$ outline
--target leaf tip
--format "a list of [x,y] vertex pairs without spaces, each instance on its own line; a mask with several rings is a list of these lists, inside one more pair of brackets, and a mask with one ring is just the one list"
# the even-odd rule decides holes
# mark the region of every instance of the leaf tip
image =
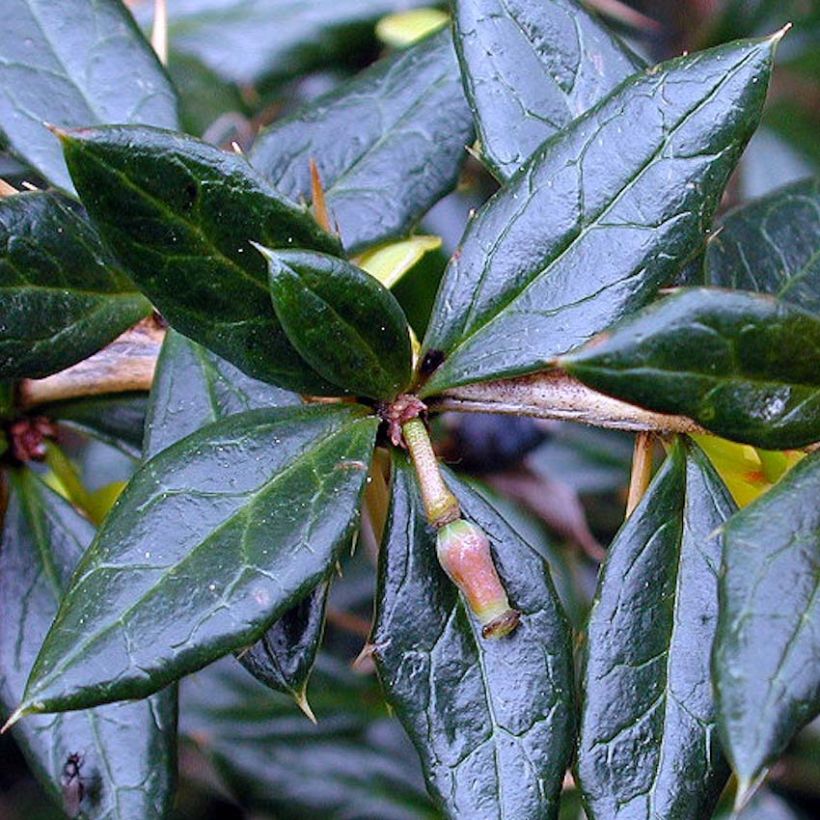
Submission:
[[67,130],[46,121],[42,121],[42,125],[60,140],[63,141],[70,139],[70,135]]
[[738,775],[738,782],[734,802],[733,810],[736,815],[744,810],[756,792],[769,770],[765,769],[755,776],[749,777]]
[[31,711],[30,707],[26,707],[26,704],[21,704],[11,715],[0,730],[0,735],[5,734],[10,729],[23,717]]
[[293,692],[293,697],[298,707],[312,724],[318,725],[318,721],[307,699],[306,689],[304,688],[298,692]]

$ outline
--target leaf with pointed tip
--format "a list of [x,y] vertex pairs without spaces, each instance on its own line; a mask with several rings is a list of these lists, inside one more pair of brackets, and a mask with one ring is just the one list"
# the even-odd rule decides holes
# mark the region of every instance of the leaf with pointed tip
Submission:
[[391,400],[406,387],[411,377],[412,354],[409,330],[403,311],[393,295],[373,277],[347,261],[323,254],[300,251],[274,251],[259,246],[269,265],[271,295],[277,316],[291,344],[320,376],[337,385],[337,392]]
[[339,820],[375,818],[379,820],[439,820],[424,791],[417,758],[396,720],[388,719],[373,677],[354,674],[347,666],[322,653],[317,663],[310,694],[319,719],[316,726],[294,713],[293,701],[264,687],[227,660],[219,661],[182,682],[180,730],[211,762],[235,800],[245,809],[289,820],[318,817]]
[[272,625],[260,640],[246,650],[237,653],[237,659],[255,678],[270,688],[291,695],[308,715],[312,715],[307,704],[306,689],[323,633],[329,586],[327,582],[316,587]]
[[[176,691],[169,689],[146,700],[45,717],[36,715],[15,726],[13,733],[42,784],[56,800],[61,801],[60,781],[64,764],[72,753],[83,755],[80,773],[87,789],[80,805],[85,818],[142,818],[159,820],[170,811],[176,777]],[[71,572],[95,532],[93,526],[28,470],[10,472],[11,493],[0,550],[0,700],[8,713],[18,704],[36,653],[51,624]]]
[[171,128],[178,127],[176,94],[155,54],[119,0],[59,0],[3,0],[3,24],[0,28],[0,131],[4,132],[13,150],[48,181],[65,190],[74,191],[56,138],[48,131],[44,122],[66,127],[111,123],[141,123]]
[[561,366],[583,382],[606,393],[656,411],[687,415],[720,436],[770,449],[800,447],[820,439],[820,318],[768,296],[720,289],[686,288],[637,313],[577,352],[561,359]]
[[743,790],[748,789],[782,751],[795,733],[820,711],[820,674],[816,660],[820,655],[820,511],[820,452],[803,459],[772,489],[733,518],[727,526],[720,589],[720,615],[712,669],[718,698],[718,722],[721,738]]
[[[196,343],[169,329],[159,356],[151,394],[144,446],[144,458],[150,458],[193,432],[224,417],[251,409],[297,405],[301,403],[295,394],[250,378],[227,362]],[[327,586],[322,584],[274,623],[260,640],[238,656],[242,663],[272,686],[276,683],[304,699],[304,690],[322,633]]]
[[57,421],[62,425],[75,429],[91,437],[109,444],[135,459],[140,458],[148,397],[143,393],[123,393],[106,395],[81,397],[38,407],[38,413]]
[[715,708],[710,679],[710,653],[718,616],[717,587],[722,544],[719,529],[737,509],[705,455],[693,443],[678,442],[648,489],[646,495],[619,532],[609,550],[588,623],[577,770],[590,816],[602,820],[636,817],[659,817],[692,820],[708,818],[729,773],[714,734]]
[[134,287],[104,247],[82,211],[61,194],[36,192],[20,194],[0,199],[0,379],[41,378],[68,367],[96,352],[150,312],[150,304]]
[[424,352],[438,351],[441,364],[421,392],[428,396],[453,386],[536,371],[650,300],[655,293],[700,246],[725,183],[757,123],[765,97],[777,36],[761,41],[744,41],[664,63],[625,81],[611,95],[543,145],[471,223],[446,272],[424,343]]
[[383,61],[264,132],[256,144],[250,160],[280,190],[294,199],[311,199],[310,160],[316,162],[332,219],[337,223],[345,247],[352,252],[406,233],[440,197],[454,188],[473,133],[471,117],[462,91],[451,33],[447,29]]
[[249,243],[256,241],[273,248],[294,246],[336,253],[341,251],[336,240],[321,230],[307,211],[292,204],[257,176],[244,158],[224,152],[194,138],[154,128],[114,126],[70,132],[62,136],[67,164],[89,215],[132,279],[176,329],[225,358],[251,376],[297,391],[319,394],[339,392],[311,370],[287,341],[270,304],[266,265]]
[[481,638],[481,627],[468,612],[456,588],[444,574],[436,560],[435,533],[427,526],[413,472],[404,457],[396,457],[391,509],[380,559],[378,603],[373,639],[374,657],[388,698],[418,749],[429,788],[448,817],[507,817],[525,820],[556,818],[561,785],[573,746],[573,672],[569,630],[542,557],[525,542],[494,508],[449,473],[446,481],[458,497],[465,513],[489,535],[494,558],[513,605],[522,611],[521,625],[510,637],[492,641]]
[[810,179],[793,184],[734,211],[723,220],[720,230],[709,240],[705,257],[705,284],[729,288],[766,293],[820,315],[820,180]]
[[21,711],[63,711],[121,699],[142,697],[221,656],[258,639],[275,620],[327,576],[355,526],[378,421],[357,405],[252,410],[218,421],[159,453],[141,467],[123,492],[81,562],[32,671]]
[[200,345],[169,329],[165,336],[155,372],[146,419],[143,457],[148,459],[190,434],[222,418],[252,409],[301,405],[300,399],[293,393],[247,376],[231,364]]
[[535,3],[518,0],[457,0],[455,7],[456,45],[462,67],[466,93],[474,110],[482,156],[498,179],[507,181],[544,142],[602,99],[624,80],[644,67],[642,62],[625,47],[595,16],[574,0],[545,0]]

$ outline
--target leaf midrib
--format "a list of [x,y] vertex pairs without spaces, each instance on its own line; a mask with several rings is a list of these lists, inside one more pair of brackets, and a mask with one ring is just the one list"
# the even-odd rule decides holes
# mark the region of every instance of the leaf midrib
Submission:
[[[600,222],[618,203],[621,199],[654,164],[660,154],[676,134],[703,106],[707,105],[729,80],[734,78],[739,71],[756,55],[757,50],[748,54],[734,67],[733,71],[721,78],[712,91],[684,114],[676,125],[670,130],[654,152],[639,170],[613,197],[568,243],[545,267],[538,271],[518,290],[511,294],[497,310],[483,321],[475,325],[449,352],[448,359],[452,361],[458,351],[489,325],[503,317],[506,310],[533,286],[540,281],[589,233],[598,227]],[[490,264],[485,264],[475,290],[475,295],[462,326],[466,327],[475,311],[475,306],[484,281],[489,274]],[[607,97],[598,105],[593,107],[590,112],[599,113],[599,109],[611,98]],[[583,116],[592,120],[593,113]]]
[[[351,432],[353,428],[370,421],[369,417],[352,420],[306,453],[302,453],[282,470],[277,473],[256,492],[252,500],[233,513],[209,533],[207,537],[187,552],[183,558],[168,567],[152,584],[150,588],[125,610],[119,616],[115,621],[87,638],[69,654],[65,655],[59,664],[55,665],[45,678],[41,678],[31,692],[25,692],[25,701],[31,703],[36,697],[36,692],[43,690],[45,684],[59,676],[62,671],[73,665],[86,649],[107,635],[119,625],[124,623],[129,615],[144,603],[146,598],[195,553],[212,540],[215,535],[236,522],[256,501],[260,496],[267,493],[282,479],[324,450],[329,448],[341,435]],[[85,581],[94,571],[96,567],[85,573],[81,580]],[[57,618],[52,629],[59,626],[62,619]],[[65,599],[68,604],[73,596],[70,592]],[[322,433],[317,431],[317,439]]]

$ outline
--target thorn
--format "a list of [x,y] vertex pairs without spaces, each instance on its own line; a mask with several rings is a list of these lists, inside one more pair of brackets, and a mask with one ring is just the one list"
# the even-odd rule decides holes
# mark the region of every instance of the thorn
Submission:
[[154,16],[151,34],[151,44],[159,60],[164,67],[168,62],[168,46],[167,5],[166,0],[155,0],[154,7]]
[[40,189],[29,181],[23,181],[21,184],[26,190],[34,192],[38,192]]
[[331,232],[331,225],[326,203],[324,191],[316,162],[311,157],[309,164],[311,178],[312,200],[312,204],[314,216],[318,224],[327,232]]
[[24,716],[30,711],[21,705],[14,711],[4,725],[0,729],[0,735],[4,734]]
[[738,783],[734,801],[733,811],[737,814],[745,808],[758,789],[769,770],[765,769],[759,774],[750,780],[738,776]]
[[358,669],[366,664],[371,659],[377,648],[375,643],[367,642],[350,666],[354,669]]
[[55,125],[46,121],[42,121],[42,125],[59,139],[63,139],[68,137],[69,135],[67,130],[61,127]]
[[770,39],[776,44],[793,28],[793,22],[787,22],[784,26],[772,35]]
[[244,153],[240,145],[235,141],[231,141],[231,147],[234,153],[239,156],[244,156]]
[[254,248],[267,259],[271,261],[275,258],[275,252],[261,244],[256,242],[252,240],[248,240],[250,245]]
[[4,180],[5,179],[0,178],[0,197],[5,197],[14,195],[20,192],[16,188]]
[[307,717],[309,721],[315,725],[319,725],[317,719],[309,704],[306,693],[306,689],[303,689],[300,693],[293,692],[293,697],[296,703],[305,716]]

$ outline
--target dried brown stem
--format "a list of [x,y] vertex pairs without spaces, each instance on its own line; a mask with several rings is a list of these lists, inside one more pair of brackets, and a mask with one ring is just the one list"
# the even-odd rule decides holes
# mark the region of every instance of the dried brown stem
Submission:
[[553,370],[519,378],[482,383],[454,388],[437,397],[427,400],[430,410],[525,415],[539,418],[579,422],[600,427],[633,431],[653,431],[659,433],[707,433],[704,429],[687,417],[654,413],[612,398],[592,390],[560,370]]
[[149,390],[153,380],[156,363],[165,332],[153,318],[148,318],[124,333],[103,349],[89,358],[67,369],[42,379],[21,381],[19,394],[21,405],[25,408],[78,397],[114,393]]

